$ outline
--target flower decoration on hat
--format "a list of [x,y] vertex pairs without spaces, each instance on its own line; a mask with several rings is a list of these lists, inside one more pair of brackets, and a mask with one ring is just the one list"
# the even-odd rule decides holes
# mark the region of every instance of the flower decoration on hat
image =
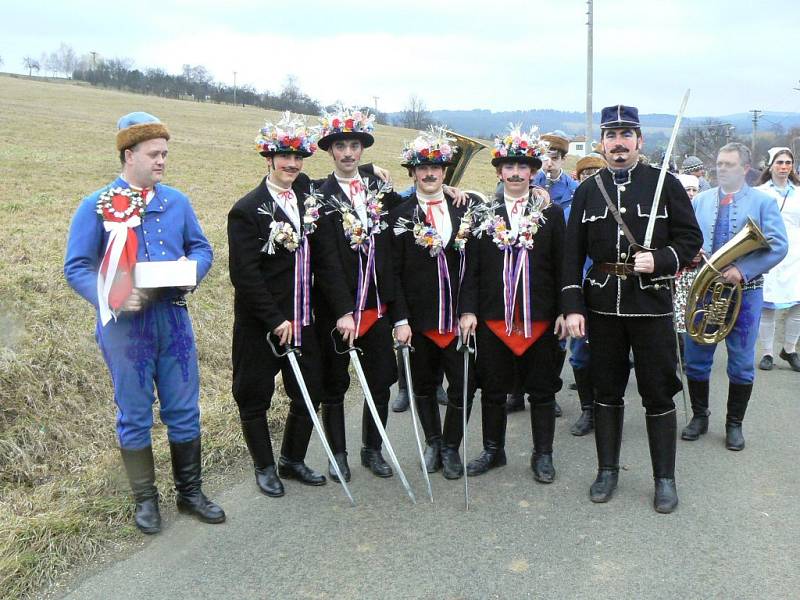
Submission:
[[318,144],[323,150],[327,150],[334,141],[350,138],[360,139],[364,147],[370,147],[374,141],[372,133],[374,129],[375,115],[370,114],[368,110],[361,110],[354,107],[348,108],[338,105],[331,113],[325,112],[320,118],[321,137]]
[[496,166],[504,160],[513,160],[523,162],[536,163],[541,167],[541,157],[549,150],[549,143],[541,138],[538,133],[538,127],[532,126],[528,132],[522,131],[521,124],[509,124],[508,131],[504,136],[495,138],[492,153],[492,165]]
[[400,155],[403,161],[402,166],[407,167],[413,167],[424,164],[440,165],[445,166],[450,164],[458,147],[454,144],[455,138],[449,137],[443,127],[432,127],[427,131],[423,132],[410,143],[406,143]]
[[286,111],[277,123],[266,122],[255,139],[256,148],[262,156],[271,156],[275,154],[284,154],[293,153],[305,157],[311,156],[317,149],[316,141],[320,135],[317,127],[309,127],[304,118]]

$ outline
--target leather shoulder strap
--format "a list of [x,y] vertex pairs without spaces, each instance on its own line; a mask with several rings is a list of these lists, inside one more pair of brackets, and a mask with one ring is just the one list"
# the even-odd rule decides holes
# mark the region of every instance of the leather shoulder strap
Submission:
[[639,245],[636,241],[632,233],[627,225],[622,218],[616,206],[612,201],[606,189],[599,172],[593,177],[612,215],[624,234],[630,245],[635,246]]

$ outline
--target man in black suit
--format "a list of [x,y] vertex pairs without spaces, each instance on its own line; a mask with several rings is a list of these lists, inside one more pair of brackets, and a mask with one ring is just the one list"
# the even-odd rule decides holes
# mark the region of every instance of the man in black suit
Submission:
[[467,243],[467,268],[461,294],[461,329],[464,334],[477,330],[477,373],[481,388],[483,452],[466,466],[468,475],[478,475],[505,464],[506,396],[513,389],[515,370],[520,374],[522,389],[530,400],[533,444],[531,466],[536,482],[551,483],[556,478],[552,458],[555,423],[555,394],[561,387],[558,364],[560,351],[553,327],[560,327],[559,287],[565,224],[562,209],[550,201],[548,194],[540,188],[529,188],[533,174],[541,165],[541,157],[546,147],[533,130],[524,133],[517,127],[495,142],[492,161],[503,184],[492,205],[476,219],[475,234]]
[[[343,285],[344,278],[334,248],[326,246],[326,237],[316,235],[320,208],[316,198],[309,195],[309,179],[301,174],[304,159],[316,150],[312,135],[303,122],[287,113],[278,124],[267,123],[256,139],[257,150],[266,160],[270,172],[257,186],[234,205],[228,216],[229,263],[231,280],[234,286],[233,377],[232,392],[239,410],[244,437],[253,460],[257,485],[264,494],[275,497],[284,495],[284,488],[278,476],[295,479],[306,485],[323,485],[326,477],[309,468],[304,461],[313,426],[295,377],[286,358],[276,358],[268,347],[267,336],[273,336],[275,345],[300,347],[299,366],[315,409],[323,399],[320,350],[312,319],[311,276],[324,292],[332,314],[342,317],[338,324],[344,333],[354,331],[352,299]],[[290,402],[277,474],[266,416],[274,391],[275,377],[280,370]]]
[[[404,164],[415,183],[415,192],[389,216],[393,231],[392,250],[395,273],[395,336],[400,343],[413,344],[414,352],[410,355],[414,394],[426,439],[425,466],[429,473],[442,469],[444,477],[458,480],[463,474],[463,465],[458,451],[463,435],[463,403],[464,365],[463,356],[456,350],[458,333],[459,295],[465,268],[465,247],[471,228],[471,209],[461,202],[459,207],[443,191],[444,175],[458,149],[442,130],[432,130],[421,135],[403,149]],[[436,396],[441,368],[446,373],[449,384],[447,392],[448,402],[443,431]],[[474,392],[474,369],[469,369],[468,414]],[[479,202],[478,197],[471,197],[470,202]]]
[[[677,355],[672,319],[673,308],[669,280],[698,254],[703,239],[686,192],[674,176],[667,174],[660,198],[654,199],[660,170],[641,163],[638,158],[643,142],[637,108],[620,105],[603,108],[601,117],[602,147],[609,166],[585,181],[575,191],[566,238],[562,300],[566,321],[566,333],[574,338],[588,335],[591,350],[590,372],[595,391],[595,434],[599,470],[589,494],[593,502],[609,502],[617,485],[624,410],[623,398],[629,376],[629,352],[633,351],[638,388],[645,410],[655,488],[654,509],[665,514],[674,511],[678,502],[675,480],[676,415],[672,397],[681,387],[676,375]],[[652,213],[653,217],[652,241],[644,239]],[[587,256],[594,262],[584,277],[584,266]]]

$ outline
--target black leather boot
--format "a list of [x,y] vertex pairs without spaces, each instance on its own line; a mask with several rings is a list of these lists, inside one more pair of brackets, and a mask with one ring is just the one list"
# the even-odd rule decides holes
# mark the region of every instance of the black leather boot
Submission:
[[151,446],[136,450],[120,449],[123,462],[134,497],[135,503],[134,521],[138,529],[146,534],[154,534],[161,531],[161,519],[159,509],[158,493],[155,483],[154,461]]
[[598,460],[598,471],[596,479],[590,488],[590,498],[592,502],[599,503],[608,502],[612,497],[618,483],[619,463],[624,415],[624,404],[614,405],[596,402],[594,410],[595,424],[595,438]]
[[206,523],[216,524],[224,522],[226,518],[223,509],[207,498],[201,490],[201,440],[199,436],[193,440],[180,443],[170,442],[170,447],[174,482],[177,493],[176,502],[179,512],[192,515]]
[[[566,349],[561,349],[559,346],[558,351],[557,359],[556,368],[558,376],[560,379],[566,359],[567,355]],[[562,416],[562,409],[556,399],[554,406],[555,412],[555,417],[558,418]]]
[[442,443],[442,432],[441,419],[437,401],[434,397],[428,396],[415,396],[417,410],[422,427],[425,436],[426,446],[424,453],[425,467],[428,473],[432,473],[441,469],[442,465],[441,455]]
[[254,464],[256,482],[261,492],[270,497],[280,497],[284,495],[284,488],[277,474],[270,437],[267,419],[262,417],[241,422],[244,438]]
[[507,461],[504,449],[507,417],[506,408],[500,401],[490,405],[484,397],[482,401],[482,418],[483,450],[477,458],[472,460],[467,466],[467,473],[470,477],[484,474],[490,469],[505,465]]
[[[441,452],[443,476],[447,479],[458,479],[462,477],[464,473],[463,463],[459,454],[459,450],[463,437],[463,415],[462,408],[450,402],[445,415],[442,438],[442,448]],[[469,417],[473,403],[469,402],[467,412],[467,419]]]
[[516,391],[506,396],[506,401],[505,405],[507,413],[517,412],[524,411],[525,407],[525,394],[521,391]]
[[577,369],[573,368],[573,372],[581,407],[581,414],[577,420],[570,429],[570,433],[575,436],[584,436],[591,432],[594,428],[594,390],[591,381],[590,373],[588,368],[582,369]]
[[551,396],[543,402],[536,398],[531,404],[531,422],[533,442],[533,450],[531,458],[531,467],[535,481],[542,483],[552,483],[556,475],[552,460],[555,423],[555,399]]
[[409,398],[406,381],[404,364],[399,352],[397,355],[398,379],[398,394],[392,402],[392,412],[405,412],[409,407]]
[[[374,475],[384,478],[390,477],[394,474],[391,466],[386,462],[381,453],[382,443],[382,439],[369,410],[368,406],[365,401],[363,408],[362,417],[362,439],[363,445],[361,451],[361,464],[369,469]],[[388,403],[376,403],[376,408],[384,428],[388,419]]]
[[285,479],[294,479],[306,485],[315,486],[325,485],[326,481],[324,475],[316,472],[307,466],[304,461],[313,428],[313,424],[308,414],[295,414],[291,409],[286,419],[284,435],[278,466],[278,474]]
[[676,412],[674,408],[668,412],[657,415],[646,415],[646,422],[655,489],[653,505],[656,511],[660,513],[672,513],[678,505],[678,500],[675,477],[675,466],[677,427]]
[[[322,404],[321,409],[322,421],[328,441],[338,466],[346,482],[351,481],[351,474],[347,459],[345,427],[344,408],[343,398],[337,398],[336,402]],[[329,475],[332,480],[338,483],[339,479],[333,466],[329,460]]]
[[733,451],[739,451],[743,450],[745,446],[745,442],[742,431],[742,424],[747,408],[750,397],[752,392],[753,384],[739,384],[729,383],[726,423],[726,448]]
[[692,408],[693,416],[689,423],[683,429],[681,433],[681,439],[689,441],[695,441],[699,439],[700,435],[707,433],[708,429],[710,411],[708,410],[709,404],[709,391],[710,385],[709,381],[699,381],[687,380],[687,384]]

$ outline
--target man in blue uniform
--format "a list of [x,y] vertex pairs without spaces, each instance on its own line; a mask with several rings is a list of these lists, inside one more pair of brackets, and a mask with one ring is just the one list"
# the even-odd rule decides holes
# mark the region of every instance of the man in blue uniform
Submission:
[[155,117],[141,111],[123,116],[118,122],[117,145],[123,170],[119,178],[82,200],[72,221],[66,252],[64,271],[69,285],[97,309],[96,338],[112,378],[117,414],[116,426],[122,457],[136,501],[135,523],[143,533],[157,533],[161,526],[151,444],[152,410],[157,388],[161,419],[167,425],[178,509],[209,523],[221,523],[226,519],[223,510],[205,497],[201,489],[201,455],[199,409],[199,376],[195,340],[185,298],[187,288],[165,287],[144,290],[135,287],[133,276],[136,263],[184,260],[196,261],[196,282],[202,280],[212,265],[212,251],[186,195],[162,183],[167,154],[168,129]]
[[[786,230],[778,205],[771,196],[746,184],[745,179],[750,163],[750,150],[741,143],[729,143],[720,149],[717,159],[717,174],[719,186],[701,193],[694,198],[693,204],[696,217],[704,236],[703,249],[707,255],[711,255],[743,228],[751,217],[765,236],[771,247],[755,250],[736,260],[721,272],[727,283],[740,283],[743,287],[741,309],[731,332],[725,339],[728,353],[727,370],[729,381],[726,423],[726,448],[736,451],[743,450],[745,443],[742,432],[742,423],[753,387],[755,350],[763,301],[763,274],[776,265],[785,257],[788,247]],[[709,382],[716,344],[699,345],[688,335],[685,342],[686,373],[694,417],[682,432],[682,439],[691,441],[696,440],[708,430]]]

